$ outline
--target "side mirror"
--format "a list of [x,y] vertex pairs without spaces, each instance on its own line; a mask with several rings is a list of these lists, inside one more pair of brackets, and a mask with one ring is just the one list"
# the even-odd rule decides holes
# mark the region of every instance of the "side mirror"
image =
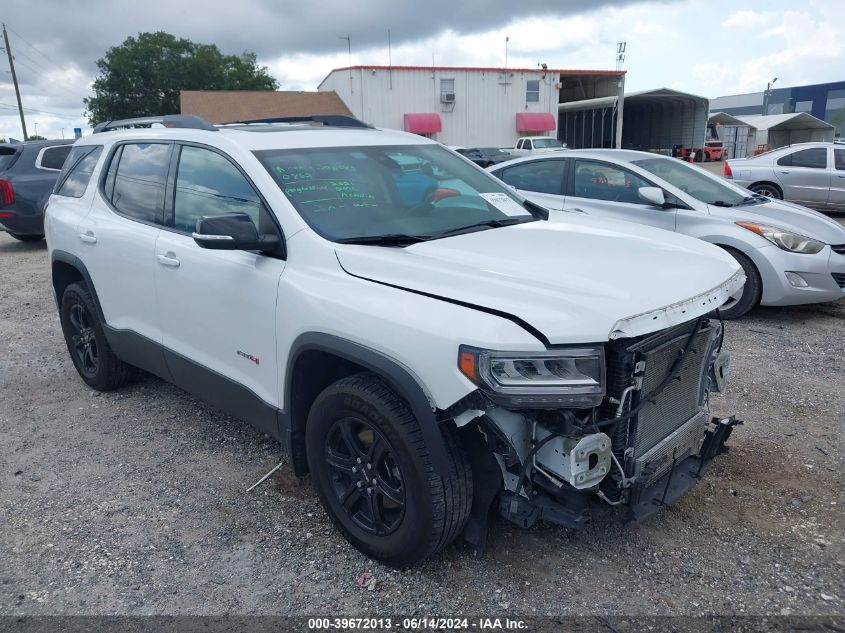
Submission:
[[638,190],[638,194],[639,198],[646,202],[655,206],[663,207],[666,201],[662,188],[656,187],[640,187]]
[[202,248],[217,250],[230,250],[271,251],[279,247],[282,242],[277,235],[271,234],[259,235],[258,231],[250,216],[244,213],[229,213],[220,215],[204,216],[197,221],[196,231],[192,235],[195,242]]

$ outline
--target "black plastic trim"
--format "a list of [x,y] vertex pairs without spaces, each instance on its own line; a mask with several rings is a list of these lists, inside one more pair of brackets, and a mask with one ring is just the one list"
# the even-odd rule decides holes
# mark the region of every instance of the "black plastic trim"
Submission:
[[[299,335],[292,344],[285,375],[286,381],[284,410],[292,413],[293,377],[293,370],[299,357],[307,351],[318,351],[332,354],[366,368],[384,379],[392,390],[407,402],[419,424],[428,449],[430,451],[436,472],[442,477],[447,475],[446,447],[435,415],[435,411],[423,388],[414,376],[394,360],[377,351],[362,345],[334,335],[317,332],[310,332]],[[285,441],[290,447],[300,429],[294,428],[297,421],[291,420],[291,426],[287,429],[288,437]]]
[[[66,251],[60,250],[53,250],[51,256],[51,276],[52,274],[52,264],[59,262],[70,265],[78,271],[87,285],[89,290],[93,296],[99,319],[101,323],[105,324],[105,318],[96,290],[89,272],[83,262],[76,256]],[[58,294],[54,281],[52,279],[57,307],[61,305],[61,298]]]

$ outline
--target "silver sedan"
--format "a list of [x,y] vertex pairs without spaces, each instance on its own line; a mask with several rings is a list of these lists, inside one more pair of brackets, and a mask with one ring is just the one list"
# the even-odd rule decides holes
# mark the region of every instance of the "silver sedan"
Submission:
[[547,155],[518,158],[487,169],[529,199],[553,211],[579,212],[649,225],[686,234],[716,244],[732,254],[745,270],[747,281],[744,287],[722,307],[721,312],[726,318],[739,318],[758,304],[777,306],[833,301],[845,297],[845,227],[811,209],[752,193],[702,169],[674,159],[650,153],[610,149],[604,150],[570,150]]
[[777,149],[754,157],[728,160],[725,167],[725,177],[754,192],[773,198],[794,202],[823,211],[845,212],[845,145],[838,143],[801,143]]

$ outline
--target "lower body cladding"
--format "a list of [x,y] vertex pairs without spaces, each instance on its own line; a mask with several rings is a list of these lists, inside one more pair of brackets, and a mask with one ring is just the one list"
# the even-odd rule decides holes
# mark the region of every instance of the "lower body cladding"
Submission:
[[524,528],[541,519],[571,528],[584,527],[597,507],[623,507],[632,519],[642,519],[678,499],[699,480],[714,457],[727,450],[724,445],[737,421],[733,419],[710,419],[708,401],[711,391],[720,391],[728,371],[729,357],[720,351],[721,326],[701,320],[639,338],[611,342],[605,346],[607,393],[601,405],[593,409],[511,409],[494,405],[473,421],[483,434],[502,474],[499,502],[500,514]]

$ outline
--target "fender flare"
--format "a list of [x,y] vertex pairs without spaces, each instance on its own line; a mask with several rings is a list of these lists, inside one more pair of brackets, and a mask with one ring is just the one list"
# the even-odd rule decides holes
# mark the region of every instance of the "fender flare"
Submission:
[[442,479],[448,475],[448,463],[445,443],[439,429],[434,407],[421,381],[397,361],[382,353],[366,346],[335,335],[318,332],[309,332],[298,335],[291,346],[286,369],[285,380],[284,411],[288,414],[288,428],[282,431],[287,441],[287,446],[292,449],[295,436],[300,430],[294,428],[292,405],[294,367],[302,354],[309,351],[319,351],[334,355],[361,366],[381,377],[393,391],[407,402],[419,425],[427,447],[430,452],[435,471]]
[[[98,315],[102,323],[107,324],[104,315],[97,293],[96,288],[85,264],[76,256],[64,250],[53,250],[51,254],[51,278],[52,276],[52,267],[54,263],[59,262],[70,265],[78,271],[87,285],[89,290],[93,296]],[[51,280],[54,290],[57,305],[61,306],[61,298],[58,293],[55,283],[55,280]]]

